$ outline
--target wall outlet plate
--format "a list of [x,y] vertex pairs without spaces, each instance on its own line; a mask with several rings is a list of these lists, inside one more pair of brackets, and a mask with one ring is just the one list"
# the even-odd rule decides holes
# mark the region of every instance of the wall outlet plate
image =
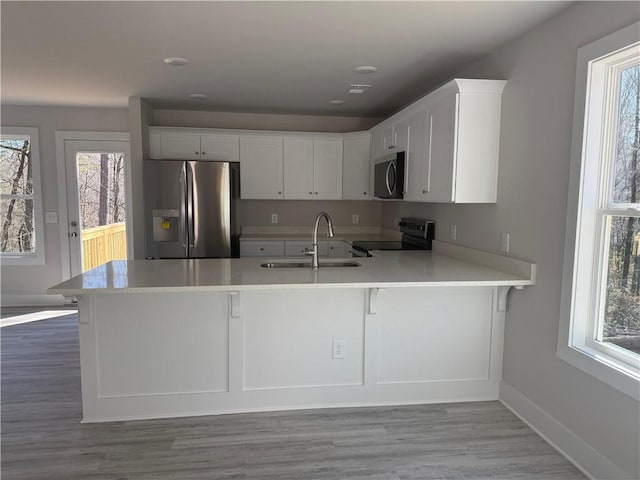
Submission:
[[354,224],[358,224],[359,222],[359,215],[357,214],[352,214],[352,223]]
[[457,228],[456,224],[451,224],[450,229],[450,240],[455,241],[457,240]]
[[271,223],[273,224],[277,224],[278,222],[278,215],[277,213],[273,213],[272,215],[271,213]]
[[510,234],[504,231],[501,235],[501,251],[508,253],[510,248]]
[[335,340],[334,338],[332,346],[332,359],[344,359],[345,357],[345,349],[346,345],[344,340]]

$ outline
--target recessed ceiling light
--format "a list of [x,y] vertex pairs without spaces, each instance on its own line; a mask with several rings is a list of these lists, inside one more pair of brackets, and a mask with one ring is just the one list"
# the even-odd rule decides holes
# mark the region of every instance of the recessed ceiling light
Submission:
[[329,103],[333,105],[342,105],[346,103],[344,100],[334,99],[335,100],[330,100]]
[[350,94],[361,94],[366,92],[371,86],[372,85],[360,84],[351,84],[349,89],[348,92]]
[[206,99],[207,97],[207,95],[206,94],[198,93],[193,93],[189,95],[190,98],[195,99]]
[[378,71],[378,68],[374,66],[370,66],[364,65],[363,66],[359,66],[354,69],[354,71],[358,73],[365,74],[373,73]]
[[183,66],[188,64],[191,62],[188,59],[179,57],[168,57],[163,60],[166,64],[174,66]]

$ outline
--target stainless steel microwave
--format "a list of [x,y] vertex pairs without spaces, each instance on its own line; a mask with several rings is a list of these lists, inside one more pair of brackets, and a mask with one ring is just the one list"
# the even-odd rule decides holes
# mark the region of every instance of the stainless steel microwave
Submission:
[[404,194],[405,174],[405,152],[397,152],[385,156],[375,160],[374,173],[374,197],[382,199],[402,199]]

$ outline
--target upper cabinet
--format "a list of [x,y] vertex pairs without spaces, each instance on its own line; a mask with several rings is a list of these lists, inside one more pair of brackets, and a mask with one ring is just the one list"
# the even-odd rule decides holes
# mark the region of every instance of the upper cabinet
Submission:
[[343,180],[342,176],[343,162],[343,139],[313,139],[314,191],[314,199],[342,199],[342,186]]
[[346,200],[367,200],[371,198],[370,160],[371,154],[371,135],[367,132],[356,133],[345,135],[343,142],[343,166],[342,179],[343,185],[342,198]]
[[284,138],[284,199],[342,199],[342,139]]
[[241,199],[283,199],[283,137],[260,136],[252,137],[243,135],[240,139],[240,167]]
[[476,80],[456,79],[446,84],[374,128],[371,135],[382,139],[378,145],[385,146],[386,138],[393,140],[386,148],[391,152],[401,150],[406,152],[406,169],[405,201],[448,203],[495,203],[497,195],[498,153],[499,142],[501,94],[506,82],[498,80]]
[[364,200],[372,198],[372,166],[377,158],[400,151],[406,152],[404,201],[444,203],[495,203],[497,198],[498,156],[500,125],[501,94],[506,82],[499,80],[455,79],[430,93],[374,127],[370,131],[341,134],[158,127],[149,127],[150,153],[152,159],[239,161],[241,165],[241,197],[245,199],[293,199],[326,200],[331,199]]
[[201,134],[188,132],[152,131],[150,135],[150,153],[152,159],[193,160],[227,161],[234,162],[239,161],[239,135],[205,133]]

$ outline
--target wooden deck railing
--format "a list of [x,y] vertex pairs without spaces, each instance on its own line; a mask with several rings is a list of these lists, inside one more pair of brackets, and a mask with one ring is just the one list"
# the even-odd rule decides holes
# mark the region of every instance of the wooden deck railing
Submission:
[[127,244],[125,223],[117,223],[108,225],[90,228],[81,231],[82,245],[82,254],[83,272],[87,271],[112,260],[123,259],[127,259]]

